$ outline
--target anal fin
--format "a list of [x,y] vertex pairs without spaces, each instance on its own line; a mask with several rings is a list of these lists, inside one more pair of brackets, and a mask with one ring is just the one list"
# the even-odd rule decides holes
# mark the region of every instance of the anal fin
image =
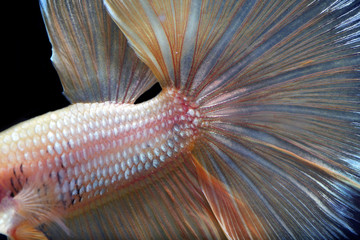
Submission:
[[[225,236],[210,208],[203,194],[199,185],[196,171],[194,166],[191,161],[192,157],[190,154],[182,154],[176,156],[176,164],[159,169],[155,172],[148,179],[144,179],[130,187],[117,191],[109,196],[105,196],[97,201],[85,207],[82,212],[76,215],[65,218],[65,224],[71,228],[72,237],[83,239],[225,239]],[[42,230],[52,239],[63,239],[67,237],[64,232],[59,230],[55,225],[51,226],[46,225]]]

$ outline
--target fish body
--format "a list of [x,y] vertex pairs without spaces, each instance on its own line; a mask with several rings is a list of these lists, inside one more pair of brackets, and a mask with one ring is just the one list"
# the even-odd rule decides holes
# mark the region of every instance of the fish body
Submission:
[[[14,239],[326,239],[334,239],[359,232],[350,219],[358,220],[356,200],[360,192],[359,136],[360,108],[359,1],[258,1],[254,0],[234,1],[191,0],[187,1],[41,0],[40,7],[53,49],[52,60],[71,106],[26,121],[0,133],[0,232]],[[133,103],[156,82],[160,83],[163,91],[151,100],[138,104]]]
[[[46,199],[60,215],[64,217],[68,214],[75,214],[80,205],[85,205],[112,194],[125,188],[136,188],[136,184],[159,171],[172,165],[180,165],[181,161],[178,155],[189,153],[193,147],[194,142],[199,134],[199,126],[201,122],[200,114],[181,93],[168,89],[153,99],[143,104],[89,103],[78,103],[57,111],[49,113],[18,125],[2,133],[0,137],[2,149],[0,175],[11,181],[4,181],[1,186],[9,191],[1,193],[7,196],[16,196],[36,176],[37,183],[30,186],[36,197],[40,199]],[[5,226],[12,223],[4,223],[10,219],[14,222],[21,221],[22,217],[12,212],[13,217],[9,217],[9,213],[5,213],[1,219]],[[13,205],[22,205],[14,198]],[[10,228],[8,234],[17,230]]]

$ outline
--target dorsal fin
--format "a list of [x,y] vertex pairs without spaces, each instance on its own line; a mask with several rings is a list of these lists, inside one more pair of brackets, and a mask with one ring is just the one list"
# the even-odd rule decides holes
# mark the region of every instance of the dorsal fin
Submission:
[[139,60],[133,51],[127,44],[126,39],[121,32],[108,15],[101,0],[95,1],[86,0],[82,1],[68,0],[41,0],[40,2],[42,13],[53,48],[52,60],[56,68],[63,86],[66,97],[72,102],[94,102],[113,101],[125,103],[132,103],[144,92],[148,89],[156,82],[155,78],[146,65]]

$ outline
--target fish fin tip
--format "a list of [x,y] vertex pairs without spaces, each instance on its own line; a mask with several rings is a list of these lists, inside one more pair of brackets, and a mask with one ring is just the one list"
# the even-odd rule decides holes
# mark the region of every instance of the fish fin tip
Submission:
[[[63,1],[45,0],[41,0],[40,5],[42,14],[52,46],[52,55],[51,59],[58,74],[63,87],[65,96],[71,103],[84,102],[99,102],[110,101],[120,103],[134,103],[138,97],[156,83],[156,79],[146,65],[139,60],[132,49],[128,45],[125,37],[108,15],[101,0],[95,1],[86,0],[81,2],[70,0]],[[91,29],[99,29],[97,32]]]
[[[331,168],[311,163],[300,156],[290,156],[286,151],[278,152],[254,143],[246,143],[232,137],[236,132],[235,128],[231,131],[205,134],[206,140],[196,146],[194,152],[196,167],[202,189],[215,215],[223,229],[231,238],[281,238],[285,237],[294,238],[305,236],[319,238],[332,238],[337,236],[358,233],[352,224],[354,211],[359,214],[359,210],[356,206],[356,198],[360,193],[357,182]],[[320,223],[315,220],[319,218],[323,219]],[[300,149],[294,150],[300,155]],[[262,140],[266,139],[266,136],[262,136]]]
[[[336,3],[319,1],[149,1],[127,1],[105,0],[111,16],[159,80],[162,86],[181,89],[183,94],[198,105],[204,122],[200,127],[202,136],[196,143],[193,153],[199,163],[198,170],[203,191],[220,224],[231,237],[298,238],[334,238],[343,234],[343,228],[352,229],[349,224],[350,212],[354,207],[353,198],[360,180],[359,150],[360,140],[358,133],[360,102],[358,91],[359,81],[357,69],[359,58],[358,14],[360,7],[356,0],[345,4],[341,1]],[[226,212],[226,206],[232,209]]]

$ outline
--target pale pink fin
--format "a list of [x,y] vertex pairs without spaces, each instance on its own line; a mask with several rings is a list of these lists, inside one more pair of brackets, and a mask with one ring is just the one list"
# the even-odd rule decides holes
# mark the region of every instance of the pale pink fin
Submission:
[[139,57],[147,64],[158,79],[163,87],[173,87],[180,88],[181,81],[185,77],[181,71],[181,64],[186,65],[185,70],[188,71],[191,64],[194,51],[194,42],[196,38],[198,20],[200,11],[199,2],[195,1],[131,1],[106,0],[104,1],[111,16],[124,33]]
[[360,103],[359,92],[360,46],[359,1],[245,1],[196,0],[192,1],[131,1],[105,0],[106,6],[114,20],[128,38],[136,52],[152,70],[163,86],[177,88],[198,104],[203,120],[201,127],[202,137],[195,145],[194,153],[196,158],[199,177],[203,191],[217,219],[229,238],[314,238],[323,239],[336,238],[359,231],[350,219],[360,220],[354,198],[360,194],[360,171]]
[[71,0],[41,0],[40,3],[43,16],[52,45],[53,49],[52,60],[57,70],[64,89],[65,96],[72,102],[93,102],[114,101],[124,103],[132,103],[144,92],[148,89],[157,81],[147,66],[138,59],[133,51],[127,44],[126,39],[116,25],[108,15],[101,0],[92,1],[88,0],[83,1]]
[[16,239],[47,239],[43,232],[38,229],[41,225],[54,223],[62,231],[68,236],[70,235],[70,231],[64,223],[62,216],[64,210],[61,202],[57,198],[55,193],[44,186],[38,178],[38,176],[33,176],[12,199],[15,210],[14,220],[19,221],[19,224],[10,236]]
[[[104,197],[103,202],[96,205],[85,207],[84,211],[79,215],[70,217],[66,219],[66,223],[71,229],[72,237],[84,239],[222,239],[225,237],[208,204],[201,191],[198,181],[196,171],[194,165],[190,162],[191,156],[183,156],[181,155],[176,158],[176,166],[169,166],[165,169],[162,169],[152,175],[151,179],[145,180],[141,183],[137,183],[123,190],[119,190],[115,195],[108,197]],[[63,239],[67,236],[56,227],[51,227],[45,226],[42,230],[53,239]]]

